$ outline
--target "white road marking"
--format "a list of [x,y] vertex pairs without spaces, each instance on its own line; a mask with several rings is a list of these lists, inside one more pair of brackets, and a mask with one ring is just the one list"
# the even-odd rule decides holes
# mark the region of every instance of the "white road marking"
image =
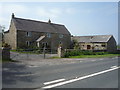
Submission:
[[113,66],[110,68],[116,68],[118,66]]
[[39,67],[35,65],[34,65],[30,65],[27,67]]
[[95,61],[97,60],[90,60],[94,62]]
[[23,74],[19,75],[14,75],[17,76],[22,77],[35,75],[36,74]]
[[2,70],[6,71],[10,69],[8,68],[3,68]]
[[102,60],[104,59],[99,59]]
[[64,79],[60,79],[56,80],[48,82],[42,83],[45,85],[46,85],[59,82],[62,81],[66,80]]
[[108,72],[115,70],[119,68],[120,68],[120,65],[119,67],[115,67],[110,69],[99,72],[92,74],[91,74],[77,78],[66,81],[61,82],[56,84],[50,85],[43,87],[41,87],[45,89],[46,88],[52,88],[66,84],[70,83],[81,80],[91,77],[102,74]]

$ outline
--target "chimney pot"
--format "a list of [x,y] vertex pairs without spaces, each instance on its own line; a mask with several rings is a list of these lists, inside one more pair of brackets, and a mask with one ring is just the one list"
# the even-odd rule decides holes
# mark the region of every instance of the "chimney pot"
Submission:
[[15,16],[13,12],[12,14],[12,18],[16,17]]

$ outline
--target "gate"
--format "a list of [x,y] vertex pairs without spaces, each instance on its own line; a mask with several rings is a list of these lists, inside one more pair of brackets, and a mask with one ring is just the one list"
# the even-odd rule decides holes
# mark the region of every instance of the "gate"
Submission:
[[11,50],[10,54],[10,58],[13,60],[21,61],[24,60],[34,60],[47,59],[49,58],[58,56],[57,53],[57,51],[48,49],[43,50],[43,49],[36,50],[34,49],[30,50],[32,49],[24,50],[20,49],[22,50]]

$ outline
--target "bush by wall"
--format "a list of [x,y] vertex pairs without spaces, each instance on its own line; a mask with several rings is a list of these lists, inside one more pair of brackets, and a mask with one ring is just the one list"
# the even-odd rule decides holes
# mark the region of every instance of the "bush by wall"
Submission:
[[100,52],[88,51],[75,50],[67,50],[66,52],[65,50],[63,57],[67,58],[71,56],[75,56],[86,55],[103,55],[108,53],[106,52]]

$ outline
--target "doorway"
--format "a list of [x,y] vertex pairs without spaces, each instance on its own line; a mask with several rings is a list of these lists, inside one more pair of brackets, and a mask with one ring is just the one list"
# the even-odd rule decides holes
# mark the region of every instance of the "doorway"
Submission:
[[87,49],[91,49],[91,45],[87,45]]

